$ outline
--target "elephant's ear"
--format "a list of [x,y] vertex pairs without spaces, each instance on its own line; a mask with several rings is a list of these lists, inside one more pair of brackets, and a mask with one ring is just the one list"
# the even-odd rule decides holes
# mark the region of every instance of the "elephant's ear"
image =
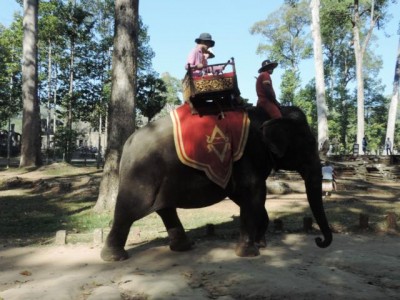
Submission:
[[278,158],[282,158],[286,152],[289,145],[289,137],[285,126],[286,120],[282,119],[275,119],[268,121],[264,122],[262,126],[264,140],[267,146],[273,154],[277,156]]

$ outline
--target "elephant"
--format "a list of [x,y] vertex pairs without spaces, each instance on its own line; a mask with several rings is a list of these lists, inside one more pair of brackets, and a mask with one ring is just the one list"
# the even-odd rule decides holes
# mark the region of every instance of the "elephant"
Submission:
[[160,216],[167,230],[170,250],[175,251],[186,251],[192,248],[193,244],[188,238],[177,214],[177,208],[199,208],[209,206],[219,202],[228,197],[240,207],[240,234],[235,250],[236,255],[240,257],[252,257],[260,254],[259,248],[267,246],[265,236],[269,221],[265,205],[267,189],[266,180],[272,169],[295,170],[300,174],[305,183],[306,193],[311,210],[323,236],[315,239],[316,244],[321,248],[328,247],[332,241],[332,233],[327,220],[322,200],[322,178],[321,163],[316,140],[307,122],[306,115],[298,108],[293,106],[281,107],[283,118],[270,120],[264,110],[253,106],[246,108],[250,121],[247,141],[242,157],[233,163],[232,172],[226,187],[222,188],[206,177],[204,173],[181,163],[175,150],[172,119],[168,116],[157,120],[139,129],[128,138],[123,149],[120,163],[119,186],[112,225],[101,252],[101,258],[105,261],[117,261],[126,259],[130,256],[124,248],[132,223],[154,212]]

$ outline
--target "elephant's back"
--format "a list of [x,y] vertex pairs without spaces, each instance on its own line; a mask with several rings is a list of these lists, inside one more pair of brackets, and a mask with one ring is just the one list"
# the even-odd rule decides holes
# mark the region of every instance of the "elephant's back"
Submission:
[[164,117],[150,123],[145,126],[138,129],[129,137],[124,146],[123,153],[123,157],[125,153],[129,155],[133,154],[136,156],[140,155],[144,155],[148,153],[160,152],[167,147],[173,146],[173,128],[172,121],[169,115]]

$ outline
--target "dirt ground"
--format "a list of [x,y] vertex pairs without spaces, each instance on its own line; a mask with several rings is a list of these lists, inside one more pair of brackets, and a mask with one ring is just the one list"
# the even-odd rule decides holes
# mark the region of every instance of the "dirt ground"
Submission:
[[[212,238],[197,239],[194,249],[188,252],[178,253],[170,251],[165,240],[137,241],[129,242],[126,248],[131,257],[124,262],[105,263],[100,258],[101,245],[81,244],[58,246],[54,245],[37,247],[14,247],[7,245],[0,245],[0,299],[10,300],[17,299],[41,300],[54,299],[87,299],[91,300],[136,299],[217,299],[221,300],[236,299],[400,299],[400,238],[398,233],[345,232],[334,234],[333,244],[326,249],[320,249],[315,245],[314,238],[320,235],[316,232],[307,234],[299,232],[290,233],[284,232],[271,232],[267,235],[268,247],[261,250],[261,255],[254,258],[240,258],[234,255],[235,239]],[[267,201],[267,210],[272,211],[285,207],[307,206],[305,195],[301,193],[294,194],[271,195]],[[219,211],[233,215],[238,215],[238,208],[229,200],[202,210]],[[334,194],[331,201],[339,201]]]
[[[234,240],[197,240],[193,251],[182,253],[171,252],[165,243],[155,242],[132,244],[126,246],[131,258],[123,262],[105,263],[98,257],[101,247],[86,244],[78,245],[11,248],[7,247],[0,249],[0,299],[33,299],[88,299],[92,300],[135,299],[329,299],[400,299],[400,237],[392,235],[357,234],[335,234],[333,243],[328,249],[318,249],[314,242],[315,234],[281,234],[268,235],[268,247],[261,250],[261,256],[254,258],[240,258],[234,255]],[[221,203],[215,207],[226,210],[231,204]]]

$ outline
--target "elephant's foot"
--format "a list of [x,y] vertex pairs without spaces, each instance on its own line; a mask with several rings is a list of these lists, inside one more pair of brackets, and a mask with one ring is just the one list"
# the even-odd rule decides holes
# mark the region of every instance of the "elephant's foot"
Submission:
[[240,257],[254,257],[260,255],[260,253],[258,247],[257,248],[255,244],[251,245],[243,243],[238,243],[235,250],[236,255]]
[[173,251],[181,252],[191,250],[194,243],[188,239],[183,229],[178,228],[175,228],[168,230],[168,233],[170,241],[170,249]]
[[101,258],[105,261],[120,261],[125,260],[130,257],[129,256],[127,252],[122,248],[117,248],[109,247],[105,245],[102,250],[101,253]]

